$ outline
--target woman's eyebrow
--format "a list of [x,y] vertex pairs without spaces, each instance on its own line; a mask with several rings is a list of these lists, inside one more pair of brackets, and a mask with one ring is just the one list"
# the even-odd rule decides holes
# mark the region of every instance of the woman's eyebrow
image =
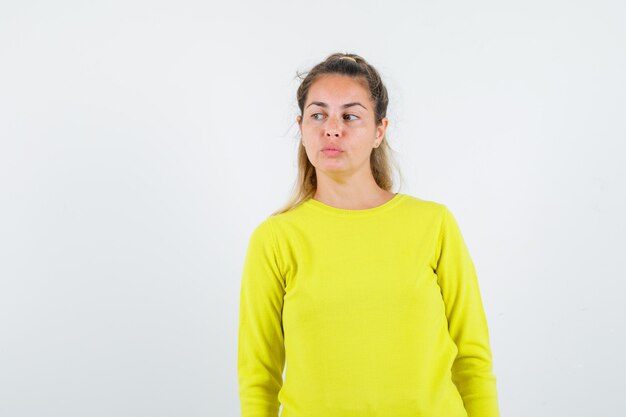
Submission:
[[[362,107],[367,110],[367,108],[360,103],[358,102],[351,102],[349,103],[344,104],[340,107],[345,108],[351,107],[357,105]],[[325,108],[329,107],[326,103],[317,101],[315,101],[310,103],[307,107],[307,108],[312,105],[316,105]]]

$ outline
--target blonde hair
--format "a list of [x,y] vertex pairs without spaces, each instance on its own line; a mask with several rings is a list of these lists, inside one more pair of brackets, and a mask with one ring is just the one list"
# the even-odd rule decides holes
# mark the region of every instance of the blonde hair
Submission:
[[[388,100],[388,93],[377,70],[361,57],[355,54],[333,53],[320,63],[314,66],[310,71],[296,74],[302,81],[297,91],[297,102],[302,116],[309,89],[315,80],[322,75],[331,74],[339,74],[365,81],[374,105],[375,121],[376,125],[380,125],[387,112]],[[298,149],[298,174],[287,203],[270,215],[275,215],[289,211],[314,195],[317,189],[317,181],[315,168],[309,160],[304,147],[300,142]],[[393,151],[389,145],[385,134],[379,146],[373,149],[370,156],[370,164],[373,176],[378,186],[390,192],[393,188],[392,165],[402,175],[392,155]]]

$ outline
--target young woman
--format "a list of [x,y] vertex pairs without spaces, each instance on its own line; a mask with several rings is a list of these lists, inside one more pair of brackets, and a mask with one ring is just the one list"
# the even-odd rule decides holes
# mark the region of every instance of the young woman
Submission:
[[315,66],[304,78],[296,94],[300,111],[297,120],[301,135],[298,178],[292,201],[259,224],[251,235],[242,274],[238,342],[238,375],[242,417],[278,417],[314,417],[499,417],[499,413],[487,324],[475,269],[455,218],[446,205],[391,191],[390,150],[386,138],[388,96],[378,72],[359,55],[337,53]]

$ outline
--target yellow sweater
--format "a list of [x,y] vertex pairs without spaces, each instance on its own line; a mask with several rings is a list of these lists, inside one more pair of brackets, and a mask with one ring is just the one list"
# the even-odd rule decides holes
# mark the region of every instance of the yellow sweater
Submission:
[[268,217],[251,233],[241,281],[238,344],[238,375],[242,417],[278,417],[311,417],[498,417],[499,413],[487,324],[474,266],[456,220],[445,205],[398,192],[392,199],[375,208],[356,210],[339,209],[310,198],[291,211]]

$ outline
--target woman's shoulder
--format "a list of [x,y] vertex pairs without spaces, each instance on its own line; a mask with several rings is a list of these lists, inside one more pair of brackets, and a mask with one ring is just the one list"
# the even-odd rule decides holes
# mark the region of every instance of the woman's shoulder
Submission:
[[440,201],[432,200],[424,198],[409,194],[402,194],[403,198],[404,205],[407,209],[436,214],[441,214],[447,210],[447,206]]

